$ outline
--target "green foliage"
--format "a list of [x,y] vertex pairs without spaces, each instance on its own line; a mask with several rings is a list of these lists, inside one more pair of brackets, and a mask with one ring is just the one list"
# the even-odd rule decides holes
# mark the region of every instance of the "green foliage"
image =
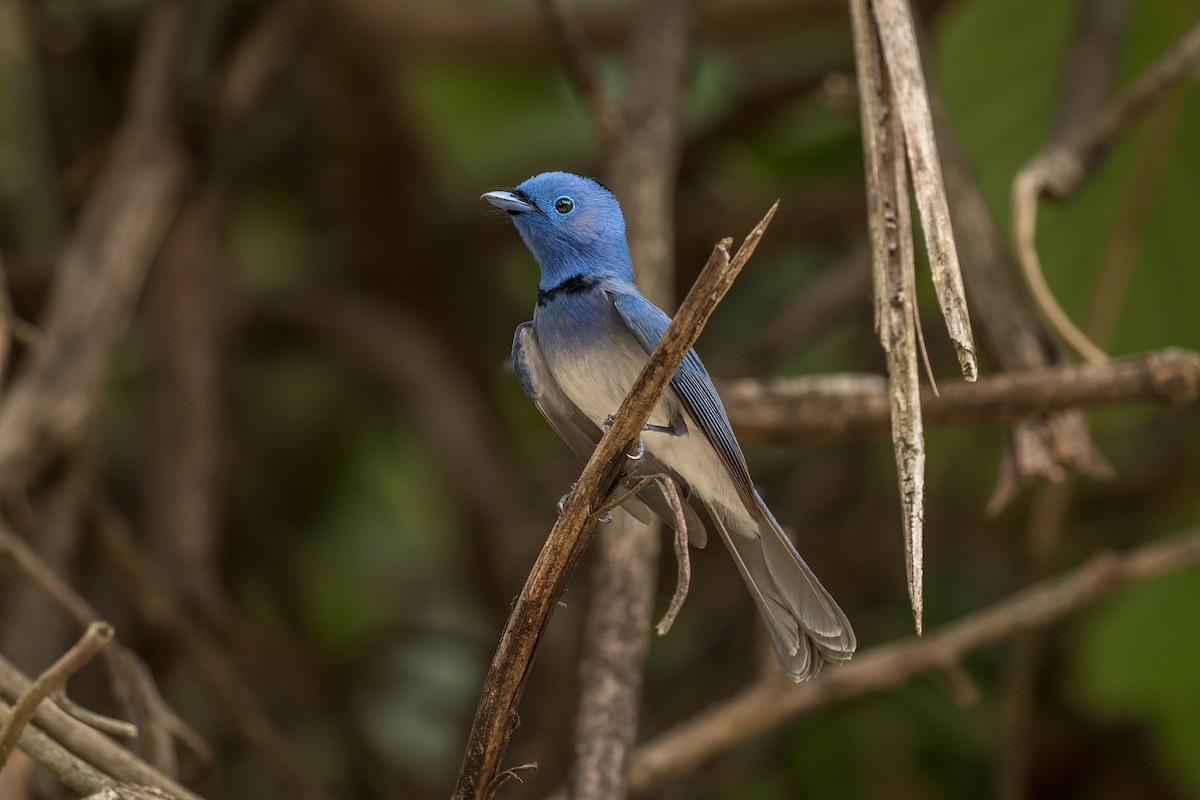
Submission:
[[1077,636],[1072,668],[1074,693],[1082,705],[1105,722],[1134,722],[1147,728],[1166,767],[1193,796],[1200,793],[1200,663],[1200,637],[1195,636],[1195,620],[1200,619],[1200,574],[1194,570],[1135,588],[1087,617]]

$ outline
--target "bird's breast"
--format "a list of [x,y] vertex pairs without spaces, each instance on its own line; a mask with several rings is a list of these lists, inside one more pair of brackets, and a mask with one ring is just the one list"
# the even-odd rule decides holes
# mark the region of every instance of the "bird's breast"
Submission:
[[628,330],[605,295],[597,292],[558,298],[537,308],[534,319],[534,329],[552,375],[564,393],[586,416],[599,426],[610,413],[617,410],[647,361],[647,355]]

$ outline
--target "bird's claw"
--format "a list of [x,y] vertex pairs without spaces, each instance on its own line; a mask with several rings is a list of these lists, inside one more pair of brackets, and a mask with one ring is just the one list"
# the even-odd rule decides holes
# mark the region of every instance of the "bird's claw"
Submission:
[[[627,454],[627,458],[633,461],[637,461],[642,459],[645,453],[645,447],[641,436],[639,436],[636,443],[636,451],[632,454]],[[608,414],[601,426],[603,432],[607,433],[615,419],[616,411]],[[647,426],[643,429],[651,429],[651,426]]]
[[612,522],[613,516],[611,511],[606,511],[603,515],[597,518],[597,522],[601,524],[606,524]]
[[570,487],[570,491],[561,496],[556,505],[556,509],[559,516],[560,516],[564,513],[566,504],[576,486],[576,482],[572,482]]

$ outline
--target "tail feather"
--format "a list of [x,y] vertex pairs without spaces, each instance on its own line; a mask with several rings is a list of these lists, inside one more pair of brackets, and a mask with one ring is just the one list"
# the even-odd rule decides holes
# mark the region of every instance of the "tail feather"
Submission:
[[709,508],[709,515],[729,549],[764,619],[781,663],[792,679],[797,682],[816,675],[825,663],[837,663],[850,659],[856,647],[856,639],[848,619],[803,560],[765,506],[760,504],[762,514],[757,530],[730,530],[723,514]]

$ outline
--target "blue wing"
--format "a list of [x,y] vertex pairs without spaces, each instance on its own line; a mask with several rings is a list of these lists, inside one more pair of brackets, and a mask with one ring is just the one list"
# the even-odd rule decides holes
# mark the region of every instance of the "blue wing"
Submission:
[[[706,370],[695,351],[689,350],[671,382],[671,386],[690,415],[719,456],[750,509],[760,506],[744,456],[736,440],[723,405]],[[648,355],[654,350],[671,321],[667,314],[636,292],[610,292],[607,293],[622,320]]]

